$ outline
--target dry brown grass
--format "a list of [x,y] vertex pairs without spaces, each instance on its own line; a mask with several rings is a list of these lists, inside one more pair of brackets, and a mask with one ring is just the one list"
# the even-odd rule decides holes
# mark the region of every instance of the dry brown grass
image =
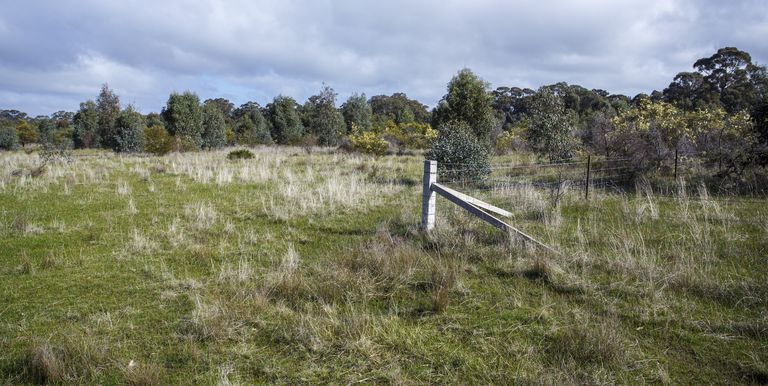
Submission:
[[56,343],[49,341],[44,341],[30,345],[20,364],[20,372],[24,381],[39,384],[70,384],[81,383],[85,377],[91,376],[102,370],[109,362],[107,347],[99,346],[94,342],[83,336],[69,336]]
[[32,347],[28,350],[24,365],[24,371],[29,381],[39,384],[46,384],[61,383],[65,380],[66,372],[64,361],[64,354],[61,349],[55,348],[50,343],[43,343]]
[[216,300],[204,302],[199,295],[194,295],[194,308],[190,316],[182,319],[180,325],[180,334],[185,338],[200,342],[219,342],[227,339],[234,335],[234,328],[228,315],[228,311],[220,301]]
[[162,367],[152,364],[138,364],[132,360],[124,367],[123,372],[125,381],[128,385],[135,386],[150,386],[162,384],[161,380],[164,372]]

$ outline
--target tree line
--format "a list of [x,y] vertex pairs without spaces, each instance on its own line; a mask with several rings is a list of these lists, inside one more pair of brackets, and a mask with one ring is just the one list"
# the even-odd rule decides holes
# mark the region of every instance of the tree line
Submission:
[[95,99],[82,102],[77,112],[60,111],[49,116],[30,117],[16,110],[0,110],[0,147],[8,149],[35,143],[84,148],[105,148],[120,152],[147,152],[158,153],[213,149],[236,144],[251,146],[260,144],[340,146],[380,154],[395,148],[452,148],[447,141],[466,147],[468,153],[506,152],[516,150],[530,150],[553,162],[583,154],[601,154],[607,157],[632,155],[646,165],[658,165],[673,152],[694,153],[718,165],[722,171],[734,173],[748,166],[768,163],[768,77],[765,66],[755,64],[748,53],[733,47],[725,47],[693,64],[694,71],[678,73],[665,89],[631,97],[562,82],[534,89],[506,86],[491,89],[490,85],[468,69],[460,70],[448,83],[445,95],[433,109],[400,93],[367,97],[363,94],[354,94],[338,106],[336,92],[328,85],[301,104],[291,97],[279,95],[265,106],[250,101],[237,107],[224,97],[202,101],[194,92],[172,93],[160,113],[140,114],[132,105],[122,106],[119,97],[105,84]]
[[172,151],[210,150],[230,145],[303,145],[338,146],[346,136],[376,130],[383,133],[389,127],[407,130],[415,128],[423,131],[429,127],[430,113],[427,106],[400,93],[374,96],[369,99],[363,94],[354,94],[337,108],[337,94],[330,86],[325,86],[302,105],[290,96],[279,95],[265,106],[249,101],[237,107],[225,98],[208,99],[202,102],[194,92],[172,93],[161,111],[142,115],[131,105],[123,106],[118,95],[105,83],[95,99],[82,102],[77,112],[60,111],[48,116],[29,117],[26,113],[15,110],[0,110],[0,122],[3,140],[0,147],[10,149],[35,143],[70,146],[78,149],[101,148],[122,152],[147,152],[163,154]]

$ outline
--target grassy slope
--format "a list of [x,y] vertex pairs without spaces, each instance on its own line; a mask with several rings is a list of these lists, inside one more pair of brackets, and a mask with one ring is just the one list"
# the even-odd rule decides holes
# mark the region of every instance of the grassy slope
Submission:
[[[238,173],[240,166],[290,169],[296,181],[313,181],[294,190],[285,189],[285,176],[269,174],[249,182],[208,180],[199,166],[224,156],[218,152],[193,167],[173,169],[173,164],[191,163],[185,156],[168,159],[80,160],[73,166],[61,166],[27,185],[9,176],[12,169],[29,167],[31,160],[3,164],[4,189],[0,191],[0,297],[0,379],[10,382],[29,381],[41,374],[62,382],[198,383],[271,381],[290,382],[497,382],[504,379],[528,382],[655,382],[690,383],[764,382],[768,376],[765,264],[767,231],[765,202],[714,205],[697,199],[669,200],[653,197],[600,196],[588,206],[572,194],[555,210],[540,191],[485,194],[488,199],[516,212],[513,222],[565,252],[564,258],[524,250],[500,234],[441,201],[439,231],[428,237],[417,232],[420,162],[415,156],[375,160],[325,154],[294,154],[264,154],[255,160],[223,165]],[[356,189],[374,204],[345,203],[345,196],[326,185],[327,181]],[[305,192],[329,193],[325,202],[306,206]],[[76,174],[85,168],[104,178]]]

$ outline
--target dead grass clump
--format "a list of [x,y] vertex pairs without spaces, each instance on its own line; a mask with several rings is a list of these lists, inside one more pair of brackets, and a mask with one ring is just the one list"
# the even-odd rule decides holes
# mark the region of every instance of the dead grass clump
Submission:
[[432,301],[433,311],[436,313],[441,313],[446,310],[450,302],[450,292],[456,285],[456,271],[449,265],[447,265],[443,262],[436,261],[433,266],[431,278],[432,296]]
[[43,384],[70,384],[81,383],[83,379],[99,371],[107,363],[106,347],[100,349],[84,338],[69,337],[61,345],[55,345],[47,341],[32,345],[27,351],[21,362],[20,371],[22,377],[32,383]]
[[295,342],[313,352],[331,352],[335,354],[340,351],[349,352],[365,358],[376,358],[379,354],[377,345],[372,338],[376,333],[378,326],[370,314],[351,304],[336,305],[326,304],[314,304],[303,309],[296,322],[281,331],[282,335],[289,341]]
[[650,184],[646,181],[642,181],[636,185],[636,203],[637,201],[635,221],[640,222],[646,215],[651,219],[659,219],[659,213],[658,206],[655,200],[653,190]]
[[129,241],[129,248],[132,252],[140,254],[148,254],[154,251],[158,247],[157,243],[152,240],[139,231],[138,229],[134,228]]
[[155,174],[165,174],[166,172],[166,166],[162,164],[156,164],[158,165],[154,165],[149,168],[150,171]]
[[293,246],[289,245],[288,249],[278,265],[272,272],[268,273],[265,279],[265,284],[261,291],[262,295],[268,298],[276,300],[283,300],[294,305],[298,305],[301,300],[306,298],[307,294],[307,279],[302,273],[299,268],[300,258]]
[[554,277],[554,272],[553,265],[548,258],[538,254],[533,258],[529,268],[523,272],[524,276],[536,280],[542,280],[546,282],[551,282]]
[[55,255],[53,251],[50,251],[50,253],[46,255],[43,259],[41,263],[41,267],[44,269],[50,269],[55,267],[61,264],[61,258]]
[[17,273],[22,274],[34,274],[36,270],[36,267],[33,261],[27,255],[26,251],[22,251],[20,259],[20,265],[16,269]]
[[184,211],[186,216],[192,223],[193,227],[199,230],[209,230],[215,225],[218,217],[218,213],[212,204],[205,202],[200,202],[186,205]]
[[227,262],[223,263],[220,269],[218,280],[223,283],[238,284],[248,281],[252,277],[253,273],[250,262],[247,260],[242,258],[235,264]]
[[184,229],[181,223],[181,219],[175,217],[168,226],[166,231],[164,232],[168,241],[172,247],[177,248],[184,245],[188,244],[188,239]]
[[618,322],[614,320],[598,320],[588,317],[579,317],[571,324],[560,328],[547,338],[548,344],[546,353],[555,364],[574,363],[578,366],[594,366],[611,368],[620,365],[625,359],[627,354]]
[[350,258],[343,261],[345,267],[359,275],[365,275],[376,285],[379,295],[387,296],[406,286],[420,269],[427,268],[424,252],[399,237],[394,237],[385,230],[380,230],[377,238],[366,243],[355,252]]
[[22,215],[18,215],[13,218],[13,219],[11,223],[11,229],[18,232],[24,233],[26,230],[29,224],[29,222],[26,216]]
[[40,177],[45,174],[46,170],[47,170],[46,165],[40,165],[42,166],[35,167],[30,170],[30,175],[31,177],[36,178]]
[[44,343],[32,347],[28,350],[24,360],[23,370],[27,379],[33,383],[40,384],[45,384],[62,383],[65,379],[64,352],[59,348],[54,348],[50,343]]
[[119,196],[125,196],[130,195],[131,191],[130,185],[126,182],[122,180],[121,180],[117,182],[116,193]]
[[695,271],[691,270],[672,278],[669,282],[670,288],[688,293],[701,298],[716,301],[729,306],[750,309],[754,307],[759,307],[765,304],[765,299],[768,298],[768,285],[763,283],[752,281],[719,280],[713,277],[704,270]]
[[199,296],[195,296],[194,302],[195,306],[190,316],[181,320],[179,332],[180,330],[181,335],[193,340],[201,342],[207,342],[212,341],[216,342],[225,340],[232,335],[232,328],[227,317],[227,312],[219,302],[215,302],[208,304],[204,303]]
[[127,366],[123,369],[123,376],[124,374],[126,384],[133,386],[149,386],[162,384],[160,380],[163,373],[163,368],[152,364],[138,364],[132,360],[131,360]]
[[132,198],[129,198],[127,210],[127,213],[130,215],[134,215],[138,214],[138,210]]

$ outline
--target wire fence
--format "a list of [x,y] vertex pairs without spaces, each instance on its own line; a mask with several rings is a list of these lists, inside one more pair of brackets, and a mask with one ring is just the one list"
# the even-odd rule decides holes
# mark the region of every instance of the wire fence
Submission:
[[461,189],[479,191],[505,190],[526,187],[550,188],[566,186],[582,188],[587,192],[588,188],[606,189],[621,188],[634,180],[635,171],[630,158],[589,158],[582,160],[571,159],[550,161],[545,163],[514,164],[508,163],[497,163],[491,164],[487,174],[482,176],[472,175],[477,169],[471,165],[458,163],[448,163],[438,164],[438,182]]
[[[567,159],[538,163],[515,164],[511,163],[491,163],[489,173],[480,177],[468,174],[476,170],[468,164],[452,163],[438,164],[438,182],[458,190],[469,192],[505,191],[524,188],[563,189],[581,189],[585,194],[585,199],[589,199],[589,190],[608,192],[635,193],[635,184],[641,177],[640,171],[636,166],[638,160],[631,157],[613,158],[601,158],[592,157],[582,160]],[[766,194],[746,196],[710,196],[706,198],[698,198],[698,192],[691,192],[691,199],[712,201],[727,204],[764,204],[768,198]],[[656,192],[653,197],[664,201],[680,199],[676,195]],[[686,162],[682,154],[678,163],[683,166]],[[680,178],[684,178],[684,174],[680,173]]]

